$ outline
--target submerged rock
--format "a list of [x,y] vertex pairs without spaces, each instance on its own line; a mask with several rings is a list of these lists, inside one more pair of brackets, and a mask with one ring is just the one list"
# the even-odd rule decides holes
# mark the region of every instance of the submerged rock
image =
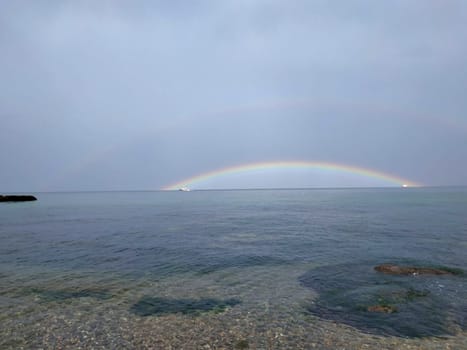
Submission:
[[31,201],[35,201],[38,199],[34,196],[30,195],[0,195],[0,202],[16,202]]
[[95,289],[87,289],[65,290],[54,290],[38,289],[34,288],[30,291],[40,296],[42,300],[50,302],[53,301],[57,302],[64,301],[68,299],[79,298],[93,298],[102,300],[111,298],[112,296],[107,290]]
[[213,312],[217,313],[224,312],[227,307],[232,307],[240,303],[240,301],[236,299],[231,299],[223,300],[211,298],[199,299],[178,299],[155,297],[144,297],[130,308],[130,311],[140,316],[161,315],[180,313],[190,315],[196,315],[205,312]]
[[374,267],[375,270],[382,273],[394,275],[454,275],[461,274],[461,271],[456,269],[447,268],[439,267],[441,268],[420,267],[406,266],[402,266],[391,264],[382,264]]
[[[380,273],[371,262],[324,266],[315,268],[302,275],[299,279],[302,285],[309,288],[318,293],[318,298],[306,306],[306,311],[318,317],[350,325],[368,333],[406,337],[444,336],[456,334],[456,330],[467,328],[467,279],[460,275],[454,270],[449,273],[433,275],[429,278],[408,278],[409,275],[389,273]],[[400,265],[392,266],[417,266],[416,261],[401,261]],[[450,271],[443,268],[436,268],[443,271]]]
[[247,349],[249,348],[249,344],[248,340],[243,339],[236,342],[234,348],[240,350]]
[[367,307],[367,311],[372,312],[390,313],[397,312],[397,307],[390,305],[373,305]]

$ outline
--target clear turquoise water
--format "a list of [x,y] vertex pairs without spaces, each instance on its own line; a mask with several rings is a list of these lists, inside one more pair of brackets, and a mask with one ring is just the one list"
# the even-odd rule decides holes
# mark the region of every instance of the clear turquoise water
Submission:
[[[111,309],[140,323],[171,316],[210,320],[234,314],[236,318],[262,310],[265,303],[279,313],[284,312],[282,328],[296,319],[338,322],[364,334],[409,338],[455,335],[467,327],[467,284],[465,276],[389,278],[380,276],[372,270],[375,265],[387,262],[425,266],[445,266],[467,270],[467,188],[416,188],[412,189],[347,189],[165,192],[39,193],[37,202],[0,204],[0,320],[12,330],[3,334],[4,347],[20,344],[43,344],[45,335],[36,329],[33,333],[17,328],[19,323],[48,322],[50,315],[58,318],[66,307],[71,317],[83,306],[89,320],[96,320],[97,314]],[[365,313],[361,307],[378,301],[382,296],[398,304],[399,312],[390,315]],[[414,300],[392,300],[406,290],[422,291],[423,296]],[[65,328],[57,327],[56,332],[66,336]]]

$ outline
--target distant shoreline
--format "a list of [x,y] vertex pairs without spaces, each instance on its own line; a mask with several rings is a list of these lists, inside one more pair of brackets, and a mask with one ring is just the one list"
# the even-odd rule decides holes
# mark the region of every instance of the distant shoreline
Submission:
[[36,201],[37,199],[35,196],[31,195],[0,195],[0,202],[17,202],[32,201]]

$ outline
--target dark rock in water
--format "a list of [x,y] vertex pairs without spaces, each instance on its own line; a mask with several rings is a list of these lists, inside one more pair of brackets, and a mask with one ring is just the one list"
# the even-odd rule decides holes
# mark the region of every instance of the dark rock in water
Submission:
[[390,305],[373,305],[367,307],[367,311],[372,312],[390,313],[397,312],[397,307]]
[[249,344],[248,340],[243,339],[236,342],[234,348],[240,350],[247,349],[249,348]]
[[0,202],[16,202],[31,201],[35,201],[38,199],[37,198],[31,195],[0,195]]
[[231,307],[240,303],[240,301],[236,299],[219,300],[211,298],[199,299],[177,299],[154,297],[144,297],[130,308],[130,311],[140,316],[160,315],[164,315],[176,313],[179,313],[191,315],[196,315],[205,312],[214,312],[219,313],[225,311],[227,307]]
[[382,264],[374,267],[375,270],[382,273],[394,275],[454,275],[461,274],[460,270],[440,267],[441,268],[418,267],[406,266],[402,266],[391,264]]
[[[409,278],[405,275],[380,273],[373,269],[375,265],[370,262],[325,266],[310,270],[299,278],[302,285],[312,289],[318,293],[319,297],[306,307],[306,311],[321,318],[350,325],[364,332],[373,334],[406,337],[418,337],[456,335],[456,330],[467,329],[467,279],[460,275],[449,274],[433,275],[428,278]],[[415,261],[402,261],[401,266],[418,266]]]
[[64,301],[68,299],[79,298],[93,298],[103,300],[108,299],[113,296],[105,290],[97,289],[90,289],[58,290],[54,290],[38,289],[34,288],[30,291],[40,296],[42,300],[50,302],[57,302]]

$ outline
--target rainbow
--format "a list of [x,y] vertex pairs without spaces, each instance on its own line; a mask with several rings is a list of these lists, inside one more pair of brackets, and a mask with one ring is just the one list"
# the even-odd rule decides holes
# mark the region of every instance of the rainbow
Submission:
[[[231,106],[224,109],[205,111],[201,113],[187,116],[177,115],[172,116],[170,124],[161,129],[151,131],[154,132],[173,132],[181,124],[185,125],[200,117],[218,118],[223,117],[237,117],[246,112],[258,112],[282,110],[286,111],[295,108],[307,109],[311,111],[315,108],[322,107],[327,109],[338,108],[366,113],[371,113],[377,116],[389,114],[419,121],[423,124],[427,122],[454,130],[463,132],[467,132],[467,123],[459,117],[430,115],[411,110],[401,110],[383,105],[377,105],[366,103],[356,103],[343,100],[316,100],[305,98],[289,98],[260,101],[252,104]],[[69,166],[62,169],[44,185],[45,189],[50,190],[58,183],[63,183],[71,176],[93,167],[107,157],[111,157],[125,146],[130,145],[133,139],[129,138],[124,144],[120,141],[112,144],[103,150],[96,150],[73,162]],[[248,170],[240,168],[247,167],[240,165],[235,167],[225,168],[200,175],[172,185],[164,187],[164,189],[173,189],[182,183],[189,184],[193,182],[211,178],[208,173],[215,177],[218,172],[222,175],[229,172],[231,168],[233,173]],[[333,164],[327,169],[337,169],[382,179],[386,178],[399,179],[396,177],[367,169]],[[152,134],[150,129],[148,134],[139,135],[138,139],[146,139]],[[315,165],[307,165],[308,168],[312,167],[319,168],[316,162]],[[390,183],[400,184],[401,183],[390,179]],[[369,174],[374,173],[384,175],[382,176]],[[356,172],[348,169],[359,169]],[[198,180],[191,180],[199,177],[203,177]],[[298,163],[296,162],[284,162],[288,163]],[[311,163],[307,162],[297,162],[301,163]],[[410,185],[410,181],[405,182]]]
[[169,185],[162,188],[162,190],[176,190],[186,186],[192,186],[199,182],[218,177],[231,174],[240,173],[257,170],[274,169],[315,169],[330,170],[359,175],[379,179],[398,186],[409,187],[417,187],[421,184],[390,174],[370,169],[342,164],[326,162],[300,161],[272,161],[270,162],[265,162],[251,163],[227,167],[200,174]]

